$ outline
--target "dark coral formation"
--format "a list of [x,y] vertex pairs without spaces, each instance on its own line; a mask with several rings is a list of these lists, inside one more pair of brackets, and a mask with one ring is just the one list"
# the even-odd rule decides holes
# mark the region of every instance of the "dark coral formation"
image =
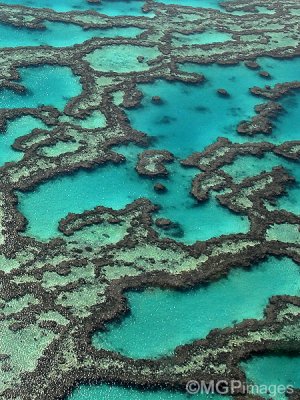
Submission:
[[230,95],[226,89],[222,88],[221,88],[217,90],[217,93],[222,97],[230,97]]
[[270,100],[277,100],[279,99],[293,90],[299,89],[300,87],[300,82],[296,81],[294,82],[289,82],[277,84],[272,88],[272,87],[268,85],[263,88],[258,87],[254,87],[250,89],[252,94],[258,96],[263,97]]
[[168,175],[168,171],[164,164],[172,162],[174,159],[174,155],[166,150],[147,150],[140,154],[139,153],[138,162],[135,168],[140,175],[150,177],[164,177]]
[[167,187],[163,184],[159,182],[154,185],[154,190],[159,193],[163,193],[167,191]]
[[283,111],[283,107],[279,104],[271,101],[267,103],[260,104],[255,107],[255,111],[258,115],[254,116],[250,121],[243,121],[239,124],[237,128],[237,132],[242,135],[247,135],[251,136],[257,134],[268,134],[272,133],[273,129],[273,121],[278,114]]

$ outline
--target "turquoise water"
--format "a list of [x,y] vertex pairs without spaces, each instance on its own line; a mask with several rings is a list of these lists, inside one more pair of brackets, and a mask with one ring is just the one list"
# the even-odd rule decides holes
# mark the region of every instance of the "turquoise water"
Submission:
[[[110,46],[99,48],[88,54],[83,58],[90,63],[92,68],[98,71],[108,72],[125,73],[148,70],[151,67],[146,63],[155,59],[161,55],[157,47],[149,47],[126,44],[115,44]],[[143,63],[138,60],[139,56],[144,57]]]
[[68,398],[68,400],[184,400],[193,398],[203,400],[229,400],[229,397],[216,395],[207,395],[203,394],[193,395],[192,396],[184,393],[174,392],[169,392],[164,390],[156,391],[142,391],[130,388],[102,384],[98,386],[93,386],[83,385],[76,389],[74,391]]
[[42,129],[46,129],[46,126],[39,120],[30,116],[24,116],[8,122],[7,128],[5,132],[0,132],[0,166],[7,162],[13,161],[17,161],[21,159],[24,153],[15,150],[11,146],[18,137],[29,134],[33,129],[37,128]]
[[[159,80],[152,84],[139,85],[139,89],[145,94],[142,103],[142,107],[126,111],[134,128],[145,132],[157,139],[153,143],[154,147],[167,149],[182,159],[195,151],[200,151],[213,142],[220,136],[225,136],[233,140],[238,136],[235,132],[235,128],[240,120],[251,116],[253,107],[258,101],[247,93],[240,95],[242,90],[237,92],[235,83],[224,85],[224,80],[218,74],[226,70],[228,83],[230,82],[230,77],[234,77],[240,71],[243,80],[251,76],[251,72],[243,69],[230,69],[212,66],[210,71],[214,76],[213,80],[197,85],[190,85],[177,82],[173,83]],[[215,91],[220,87],[228,88],[235,93],[231,98],[221,98]],[[160,105],[153,105],[151,101],[152,96],[160,96],[164,103]],[[256,82],[258,78],[252,80]]]
[[106,118],[104,114],[100,111],[96,110],[89,115],[85,117],[87,118],[81,119],[82,118],[71,117],[64,115],[59,118],[60,122],[64,122],[71,123],[75,125],[78,125],[85,129],[91,129],[104,128],[106,125]]
[[[223,7],[222,3],[223,3],[227,0],[155,0],[156,2],[163,3],[169,5],[175,4],[176,5],[195,7],[207,8],[219,10],[223,12],[227,12],[226,11]],[[265,7],[261,7],[257,6],[256,8],[256,12],[267,13],[273,13]],[[234,11],[230,13],[232,14],[239,15],[243,15],[248,13],[241,11]]]
[[120,0],[102,0],[100,5],[96,4],[91,4],[84,0],[63,0],[65,1],[57,0],[29,0],[25,1],[19,0],[5,0],[4,3],[9,4],[17,5],[21,5],[29,7],[44,8],[49,8],[59,12],[78,11],[94,10],[107,15],[112,16],[120,16],[124,15],[139,16],[141,15],[146,16],[152,16],[152,14],[146,14],[142,12],[142,6],[144,5],[144,1],[138,0],[130,0],[126,1]]
[[127,296],[131,313],[120,322],[116,322],[109,324],[107,332],[100,332],[94,335],[93,344],[98,348],[103,348],[119,352],[127,356],[135,358],[151,358],[171,354],[177,346],[185,344],[204,337],[214,328],[225,328],[246,319],[252,318],[259,319],[263,318],[263,312],[271,296],[284,294],[295,295],[300,295],[299,268],[294,262],[287,258],[279,260],[270,257],[267,261],[261,263],[250,270],[238,269],[232,270],[227,277],[207,285],[189,291],[183,292],[155,289],[141,292],[128,292]]
[[86,30],[75,24],[71,24],[56,22],[45,22],[46,29],[40,30],[25,28],[18,28],[5,24],[0,24],[0,47],[34,46],[47,45],[57,47],[63,47],[81,43],[94,37],[114,37],[118,36],[129,37],[133,37],[141,33],[141,29],[133,27],[123,28],[97,29],[90,29]]
[[[32,192],[19,194],[20,210],[30,222],[25,233],[43,239],[47,239],[58,234],[57,230],[58,222],[70,212],[79,213],[99,205],[120,209],[140,197],[147,197],[156,204],[160,204],[162,209],[157,213],[157,217],[166,217],[175,222],[179,222],[184,233],[184,237],[178,237],[178,232],[174,232],[177,240],[181,240],[187,243],[192,243],[198,240],[205,240],[213,236],[235,232],[246,232],[249,228],[249,223],[247,217],[239,216],[222,207],[213,199],[198,206],[194,199],[188,195],[192,179],[195,174],[194,170],[181,168],[178,163],[168,166],[170,173],[170,178],[164,181],[169,190],[165,195],[157,194],[152,187],[157,180],[141,178],[134,169],[137,155],[141,150],[133,146],[119,148],[118,151],[126,156],[128,160],[125,164],[100,167],[92,171],[80,171],[72,175],[57,178],[40,185]],[[212,214],[218,223],[212,224],[211,219]],[[112,193],[118,193],[118,196],[112,196]]]
[[185,45],[199,45],[215,43],[228,41],[232,40],[232,35],[227,33],[215,31],[211,30],[213,31],[208,31],[186,35],[177,33],[178,34],[173,35],[173,45],[179,47]]
[[[66,67],[46,66],[34,67],[20,68],[20,82],[26,89],[26,93],[21,94],[8,89],[4,89],[0,90],[0,108],[35,108],[43,105],[50,106],[54,106],[62,111],[70,98],[78,95],[81,91],[81,86],[79,82],[79,78],[73,75],[72,71]],[[46,129],[46,126],[39,120],[29,116],[25,116],[9,122],[5,132],[0,132],[0,165],[12,161],[19,161],[22,157],[24,153],[13,150],[11,146],[18,137],[29,134],[33,129],[37,128]]]
[[[243,91],[243,95],[248,94],[248,89],[255,85],[261,86],[268,85],[274,85],[278,83],[293,81],[299,79],[300,56],[290,59],[279,59],[268,57],[261,57],[256,59],[262,70],[266,70],[272,75],[267,80],[259,75],[257,70],[250,70],[241,63],[236,65],[226,66],[222,66],[217,64],[209,65],[203,65],[188,63],[179,64],[180,69],[187,72],[203,73],[209,82],[215,87],[222,87],[229,88],[228,91],[232,92],[236,95],[240,95],[239,91]],[[263,98],[259,99],[263,102]],[[223,85],[218,85],[223,82]]]
[[27,90],[27,92],[23,94],[17,93],[11,90],[5,89],[0,90],[0,108],[35,108],[42,105],[53,106],[62,111],[69,99],[80,94],[81,90],[81,86],[79,82],[79,78],[74,75],[69,67],[61,67],[46,65],[44,66],[20,68],[19,70],[21,79],[20,82]]
[[[292,97],[294,101],[288,114],[280,117],[273,134],[267,137],[263,135],[257,135],[252,138],[239,136],[236,132],[236,127],[241,120],[250,118],[255,115],[254,108],[256,104],[264,103],[264,99],[249,94],[249,88],[253,86],[275,85],[276,83],[295,80],[299,79],[300,57],[293,60],[275,60],[262,58],[258,60],[263,69],[269,70],[273,77],[267,81],[259,75],[257,71],[250,70],[242,64],[235,66],[226,67],[215,64],[211,65],[181,64],[181,70],[188,72],[203,73],[207,80],[203,84],[195,85],[189,85],[177,82],[171,83],[159,80],[152,84],[142,84],[138,87],[145,95],[142,101],[142,107],[127,111],[132,126],[147,133],[157,139],[153,145],[162,148],[166,148],[182,158],[190,154],[194,151],[201,150],[213,142],[220,136],[224,136],[233,141],[240,142],[269,140],[276,143],[299,138],[298,118],[300,107],[300,96],[296,95]],[[219,97],[216,92],[218,88],[224,88],[231,94],[230,98]],[[151,101],[152,96],[160,96],[164,102],[162,105],[153,105]],[[289,97],[282,101],[283,105],[289,101]]]
[[[99,205],[120,209],[139,197],[146,197],[163,207],[156,216],[166,217],[182,225],[176,231],[160,232],[161,236],[170,236],[187,243],[193,243],[197,240],[205,240],[214,236],[239,232],[247,232],[249,226],[247,218],[230,213],[227,209],[220,207],[214,199],[199,205],[188,195],[192,178],[197,173],[179,167],[177,163],[170,167],[170,178],[165,182],[169,190],[167,194],[157,195],[153,190],[154,181],[140,178],[134,170],[138,149],[132,147],[121,151],[129,157],[126,165],[118,166],[109,165],[90,171],[81,171],[71,176],[61,177],[41,185],[34,192],[20,195],[20,209],[29,221],[27,234],[47,239],[58,234],[57,229],[58,221],[69,212],[81,212]],[[265,81],[258,73],[240,65],[231,67],[186,65],[185,69],[204,73],[207,79],[204,84],[190,85],[159,80],[152,84],[139,85],[145,95],[142,102],[142,107],[127,111],[133,127],[148,133],[155,139],[151,145],[152,148],[167,149],[175,153],[177,157],[182,158],[210,144],[222,135],[234,141],[246,142],[250,139],[236,135],[235,129],[240,119],[252,117],[254,105],[265,101],[249,94],[249,86],[264,85]],[[299,95],[287,96],[284,101],[292,102],[288,113],[281,116],[276,123],[277,127],[268,139],[278,142],[295,138],[298,132]],[[262,68],[270,71],[272,75],[272,84],[286,80],[295,80],[297,76],[297,69],[300,65],[300,59],[279,61],[264,58],[259,60]],[[298,200],[299,186],[295,186],[289,190],[288,195],[278,200],[278,206],[294,212],[299,212]],[[286,165],[300,182],[298,165],[273,159],[264,168],[269,170],[276,165]],[[229,99],[219,97],[215,91],[220,87],[227,89],[232,95]],[[160,95],[163,101],[163,105],[153,105],[150,98],[155,95]],[[118,190],[119,196],[112,199],[110,185]],[[250,140],[266,140],[265,136],[260,135]],[[48,199],[52,199],[52,209],[48,212]],[[218,223],[212,224],[211,219],[212,214]],[[264,166],[253,160],[252,164]],[[35,204],[41,204],[38,209]]]
[[246,374],[247,379],[249,383],[254,383],[258,385],[266,385],[271,387],[276,384],[277,388],[271,388],[276,391],[271,395],[262,396],[269,399],[272,397],[275,400],[284,400],[288,398],[277,390],[280,384],[286,386],[290,385],[294,388],[300,388],[300,356],[274,355],[267,355],[265,356],[254,356],[246,362],[242,362],[241,366]]
[[[65,1],[55,0],[51,1],[47,0],[29,0],[25,1],[17,0],[5,0],[5,3],[23,5],[28,7],[51,8],[59,12],[76,11],[94,10],[107,15],[112,16],[128,15],[135,16],[139,16],[141,15],[148,16],[152,14],[146,14],[142,12],[142,8],[145,3],[143,0],[131,0],[127,1],[117,0],[102,0],[102,5],[95,4],[93,5],[83,0],[63,0]],[[211,8],[220,9],[220,1],[216,0],[156,0],[156,2],[160,2],[166,4],[172,4],[196,7]]]
[[273,133],[270,137],[271,141],[279,144],[286,140],[299,140],[300,129],[298,123],[300,108],[300,92],[298,91],[283,98],[280,102],[287,112],[279,115],[276,122],[276,126]]
[[266,153],[261,157],[255,157],[250,155],[242,156],[238,156],[233,163],[229,165],[225,165],[222,169],[233,177],[235,182],[240,182],[244,179],[252,176],[257,175],[265,171],[271,171],[275,167],[280,165],[284,167],[300,181],[300,170],[298,161],[288,160],[278,156],[272,153]]

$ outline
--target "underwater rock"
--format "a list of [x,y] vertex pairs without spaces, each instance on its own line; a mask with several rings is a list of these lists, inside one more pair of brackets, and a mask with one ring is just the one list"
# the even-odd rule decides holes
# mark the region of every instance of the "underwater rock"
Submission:
[[156,105],[160,104],[163,104],[163,102],[160,96],[153,96],[151,100],[151,102],[154,104],[158,104]]
[[158,193],[163,193],[167,191],[167,190],[166,186],[161,183],[156,183],[154,186],[154,190]]
[[122,106],[127,109],[135,108],[139,106],[143,97],[143,93],[134,86],[130,86],[126,91],[123,98]]
[[269,72],[265,71],[261,71],[260,70],[259,75],[265,78],[271,78],[271,76]]
[[247,61],[243,64],[245,64],[245,66],[251,69],[259,69],[260,67],[258,63],[254,61]]
[[145,57],[143,56],[138,56],[137,59],[139,63],[143,63],[145,59]]
[[172,221],[166,218],[159,218],[155,220],[155,225],[160,228],[163,229],[169,229],[173,227],[174,225]]
[[220,88],[221,89],[217,89],[218,96],[219,95],[222,97],[230,97],[230,95],[226,89]]

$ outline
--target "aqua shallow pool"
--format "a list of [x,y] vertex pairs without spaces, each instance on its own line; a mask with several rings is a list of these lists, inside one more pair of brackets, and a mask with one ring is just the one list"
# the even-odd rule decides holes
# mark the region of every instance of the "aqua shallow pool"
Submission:
[[291,388],[300,388],[300,356],[295,354],[293,355],[282,355],[270,354],[268,355],[258,355],[251,358],[248,361],[241,363],[241,367],[245,372],[248,384],[255,384],[263,390],[266,385],[271,393],[269,395],[265,393],[261,393],[262,397],[270,400],[271,398],[275,400],[285,400],[288,398],[285,392]]
[[[21,211],[30,222],[25,233],[45,240],[58,234],[57,228],[59,220],[71,212],[79,213],[93,208],[99,204],[116,209],[120,209],[140,197],[147,197],[156,204],[161,205],[161,209],[156,216],[166,217],[175,222],[179,222],[183,230],[183,236],[175,238],[191,244],[197,240],[205,240],[211,237],[236,232],[246,232],[249,228],[249,223],[247,217],[239,216],[222,207],[213,199],[205,203],[198,205],[194,199],[188,195],[192,179],[196,172],[195,170],[185,169],[176,163],[169,167],[172,176],[164,182],[170,190],[164,195],[157,194],[152,187],[157,180],[153,180],[142,178],[137,174],[134,168],[137,160],[137,153],[142,150],[132,146],[127,148],[123,147],[118,150],[128,158],[126,164],[117,165],[109,165],[90,171],[80,171],[70,176],[61,177],[54,179],[39,186],[32,192],[19,194]],[[218,223],[211,225],[211,214]],[[112,195],[118,192],[118,196]],[[35,204],[39,204],[38,209]]]
[[[185,64],[179,65],[180,69],[186,72],[203,74],[207,81],[198,85],[189,85],[181,83],[171,83],[161,80],[155,81],[155,83],[139,85],[140,90],[144,93],[142,107],[127,111],[130,120],[133,127],[147,133],[156,139],[154,143],[156,147],[165,148],[173,152],[182,159],[194,151],[200,151],[216,140],[219,136],[223,136],[235,142],[256,141],[268,140],[275,143],[280,143],[287,140],[295,140],[299,135],[299,129],[297,123],[300,105],[300,95],[288,96],[281,101],[288,111],[275,122],[276,128],[273,133],[267,137],[263,135],[257,135],[253,137],[244,137],[237,134],[236,129],[240,121],[249,119],[255,114],[254,109],[255,105],[265,102],[265,99],[256,97],[249,92],[249,88],[256,86],[274,85],[278,83],[297,80],[300,66],[300,57],[292,60],[279,60],[268,58],[262,58],[258,60],[263,70],[270,71],[271,79],[266,80],[259,75],[257,71],[250,70],[242,64],[232,66]],[[231,94],[229,98],[219,96],[216,91],[220,88],[224,88]],[[153,105],[151,101],[152,96],[160,96],[163,102],[161,105]]]
[[[117,150],[127,157],[127,162],[120,166],[109,165],[90,171],[80,171],[71,176],[59,177],[39,186],[34,192],[20,194],[20,209],[29,221],[26,233],[44,240],[57,235],[58,221],[70,212],[78,213],[99,205],[120,209],[140,197],[146,197],[162,207],[157,216],[168,218],[181,224],[182,236],[176,238],[188,244],[224,234],[248,232],[249,224],[246,217],[235,215],[219,205],[214,198],[199,205],[188,195],[193,177],[197,171],[181,168],[178,161],[168,167],[171,173],[165,183],[169,190],[167,194],[157,195],[153,189],[155,181],[141,178],[134,169],[140,149],[131,145]],[[133,127],[144,132],[153,137],[151,148],[166,149],[172,152],[180,159],[213,143],[220,135],[236,142],[263,141],[267,138],[261,134],[251,138],[241,136],[236,133],[237,124],[243,119],[250,119],[254,114],[254,106],[265,101],[250,94],[248,88],[257,85],[263,86],[266,82],[256,71],[249,70],[242,64],[230,67],[190,65],[183,66],[186,71],[203,73],[207,81],[196,86],[159,80],[152,84],[139,85],[144,94],[142,106],[127,112]],[[296,139],[299,133],[297,122],[300,106],[300,95],[296,94],[283,99],[282,104],[289,111],[278,117],[274,131],[267,139],[276,143]],[[249,172],[248,176],[283,164],[300,183],[298,164],[286,161],[274,156],[266,156],[265,161],[256,163],[256,158],[242,157],[235,170]],[[296,79],[300,58],[282,61],[264,58],[259,60],[261,67],[271,72],[272,78],[270,82],[273,85],[284,80],[291,81]],[[278,200],[278,206],[293,212],[299,212],[298,200],[299,186],[295,186],[289,189],[288,194]],[[231,98],[223,98],[217,95],[216,90],[222,86],[231,93]],[[161,96],[163,105],[154,105],[150,98],[157,95]],[[62,100],[49,98],[49,104],[60,104]],[[26,97],[17,96],[17,101],[27,104]],[[226,171],[235,175],[234,165],[228,167]],[[112,188],[120,194],[116,197],[111,195]],[[32,85],[29,70],[27,87]],[[211,224],[211,215],[219,223]],[[159,232],[167,237],[171,232]],[[68,80],[58,90],[62,91]],[[248,168],[252,161],[254,169]],[[34,99],[39,96],[38,88]],[[49,198],[52,204],[49,209]],[[38,203],[40,208],[34,207]]]
[[46,129],[46,126],[39,120],[29,116],[25,116],[9,122],[7,128],[5,132],[0,132],[0,166],[7,162],[19,161],[23,157],[23,153],[15,150],[11,147],[17,137],[29,134],[32,130],[37,128],[42,129]]
[[224,328],[235,324],[245,319],[262,319],[270,297],[283,294],[300,295],[299,267],[289,259],[278,260],[271,258],[255,266],[251,270],[237,269],[230,272],[228,277],[190,291],[182,292],[154,289],[141,292],[128,292],[127,296],[131,313],[120,322],[111,323],[108,327],[108,331],[95,334],[93,338],[93,344],[98,348],[103,348],[119,352],[124,355],[135,358],[152,358],[172,354],[176,347],[205,337],[213,328]]
[[67,67],[44,65],[45,66],[33,67],[25,67],[19,69],[20,77],[19,83],[24,86],[26,90],[25,93],[17,93],[11,90],[5,89],[0,89],[0,108],[35,108],[43,105],[56,107],[57,109],[62,110],[70,99],[80,94],[81,90],[81,86],[79,82],[79,77],[77,77],[73,74],[71,69]]
[[57,0],[50,1],[48,0],[28,0],[24,1],[20,0],[7,0],[2,3],[17,5],[22,5],[28,7],[45,8],[49,8],[59,12],[77,11],[81,11],[94,10],[106,14],[110,16],[120,16],[124,15],[139,16],[143,15],[144,16],[150,15],[150,13],[148,14],[143,13],[142,8],[144,4],[144,0],[132,0],[128,1],[118,0],[103,0],[100,5],[96,4],[91,4],[84,0],[63,0],[65,1]]
[[45,29],[40,29],[18,28],[5,24],[0,24],[0,47],[10,47],[33,46],[46,45],[56,47],[63,47],[70,46],[81,43],[94,37],[130,37],[134,37],[141,33],[141,29],[133,27],[123,28],[97,29],[90,29],[86,30],[79,26],[71,23],[51,22],[45,22]]

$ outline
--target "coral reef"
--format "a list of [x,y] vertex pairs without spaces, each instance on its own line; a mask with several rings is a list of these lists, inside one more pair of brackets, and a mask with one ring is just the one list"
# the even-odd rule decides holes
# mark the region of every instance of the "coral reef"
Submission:
[[136,167],[137,172],[141,175],[151,177],[163,177],[168,175],[167,169],[163,164],[171,162],[174,160],[174,155],[168,151],[164,150],[147,150],[139,155],[138,163]]
[[[106,163],[121,163],[126,159],[113,148],[118,145],[132,143],[145,147],[150,145],[152,139],[144,133],[133,129],[123,109],[139,107],[143,96],[136,85],[161,79],[188,83],[201,86],[206,79],[201,74],[182,72],[178,66],[185,63],[230,65],[245,61],[247,68],[258,69],[257,57],[292,58],[300,55],[299,4],[297,0],[274,1],[268,0],[240,0],[224,3],[223,10],[168,5],[149,0],[145,0],[144,16],[110,17],[95,11],[59,12],[50,9],[0,4],[0,21],[5,24],[36,30],[46,29],[45,21],[77,24],[84,29],[137,27],[143,31],[135,37],[94,38],[73,46],[58,49],[51,46],[0,48],[0,88],[24,95],[29,94],[20,77],[19,67],[48,65],[69,67],[80,79],[82,93],[69,101],[63,111],[41,104],[34,108],[0,109],[0,129],[4,131],[8,123],[20,116],[29,115],[43,121],[48,129],[36,129],[14,141],[13,148],[24,154],[19,161],[7,163],[0,167],[0,278],[0,334],[4,342],[0,352],[0,398],[26,400],[62,399],[79,383],[110,382],[153,388],[160,387],[184,389],[188,380],[246,379],[238,364],[254,353],[269,351],[300,351],[299,325],[300,301],[298,297],[278,296],[271,298],[262,320],[247,320],[230,328],[212,331],[206,338],[177,348],[174,355],[154,360],[134,360],[111,351],[98,350],[91,345],[91,333],[104,328],[108,322],[124,316],[128,310],[124,291],[152,286],[181,290],[217,280],[238,266],[248,268],[268,256],[289,257],[300,265],[300,244],[268,235],[270,227],[284,225],[291,228],[300,225],[300,216],[287,211],[267,208],[266,201],[273,202],[295,183],[289,171],[279,166],[236,183],[221,167],[232,163],[239,156],[251,155],[258,157],[271,152],[286,160],[299,160],[300,144],[297,140],[282,143],[260,142],[234,143],[222,137],[202,151],[195,152],[181,162],[182,168],[194,167],[202,171],[193,179],[191,194],[201,203],[214,196],[219,205],[249,218],[250,230],[245,234],[226,235],[188,245],[169,238],[161,238],[153,226],[172,227],[172,221],[154,217],[157,207],[146,199],[138,199],[119,211],[100,206],[79,214],[68,214],[59,223],[60,236],[45,242],[26,235],[27,221],[18,209],[17,191],[28,192],[44,181],[82,169],[91,169]],[[273,120],[282,109],[277,100],[300,87],[299,82],[283,82],[272,87],[252,87],[251,93],[269,100],[256,108],[257,115],[250,121],[241,121],[237,132],[246,135],[271,132]],[[146,150],[140,153],[136,169],[140,175],[148,177],[167,177],[168,173],[165,163],[174,161],[174,156],[167,150]],[[172,41],[173,33],[190,34],[211,29],[231,34],[233,39],[222,43],[175,46]],[[81,123],[95,111],[105,115],[105,127],[83,127]],[[115,54],[126,49],[132,56],[129,64],[109,62],[108,50]],[[77,145],[75,150],[51,154],[44,151],[68,143]],[[261,5],[274,12],[258,16],[255,12]],[[151,101],[159,108],[166,100],[155,96],[155,90]],[[82,232],[89,232],[96,240],[88,241]],[[219,89],[220,96],[230,97],[225,89]],[[156,183],[155,190],[165,191],[164,185]],[[116,234],[103,236],[107,227]],[[147,12],[154,12],[154,18],[147,17]],[[123,99],[116,105],[116,95]],[[245,12],[242,16],[232,11]]]

